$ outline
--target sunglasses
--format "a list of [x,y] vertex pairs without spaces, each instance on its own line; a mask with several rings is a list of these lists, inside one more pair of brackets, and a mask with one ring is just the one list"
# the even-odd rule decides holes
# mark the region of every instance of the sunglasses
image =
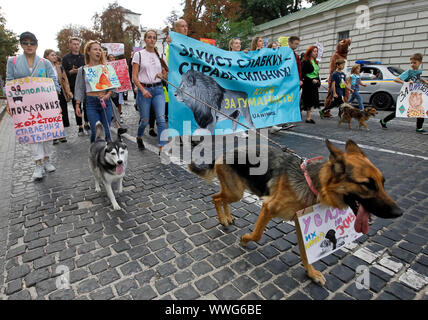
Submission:
[[28,46],[28,45],[35,46],[37,45],[37,42],[35,41],[23,41],[22,40],[21,45]]

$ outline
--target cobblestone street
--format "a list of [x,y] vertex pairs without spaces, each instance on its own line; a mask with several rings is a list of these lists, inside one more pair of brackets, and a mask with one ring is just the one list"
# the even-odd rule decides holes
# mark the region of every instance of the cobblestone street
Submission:
[[[253,230],[260,207],[259,199],[250,195],[231,206],[235,224],[226,228],[219,224],[211,196],[219,190],[217,183],[209,184],[175,164],[162,164],[155,150],[156,138],[148,137],[144,140],[149,150],[139,151],[134,139],[128,140],[129,160],[122,194],[115,196],[123,211],[113,211],[105,192],[96,193],[87,158],[90,137],[78,135],[70,105],[71,127],[66,129],[68,142],[55,145],[53,159],[56,171],[47,175],[42,182],[33,182],[31,177],[34,167],[29,146],[16,143],[11,118],[6,114],[0,122],[0,164],[1,170],[0,207],[0,299],[133,299],[137,300],[160,299],[252,299],[276,300],[287,299],[341,300],[345,299],[428,300],[428,136],[416,135],[414,121],[396,120],[390,122],[387,130],[381,130],[379,123],[380,115],[368,122],[370,132],[337,128],[337,119],[321,120],[315,116],[316,125],[298,123],[295,128],[270,136],[305,157],[329,156],[323,139],[328,138],[340,148],[344,148],[343,142],[350,138],[362,146],[363,150],[386,178],[385,189],[405,212],[401,218],[394,220],[375,218],[368,233],[341,250],[315,263],[315,268],[322,271],[327,281],[324,287],[315,284],[307,276],[300,260],[294,224],[275,219],[269,223],[260,241],[242,247],[239,240],[242,235]],[[128,137],[136,137],[138,115],[130,98],[124,106],[124,124],[128,129]],[[360,265],[367,266],[370,273],[370,289],[356,288],[356,270]],[[69,273],[70,287],[62,289],[57,283],[65,266]]]

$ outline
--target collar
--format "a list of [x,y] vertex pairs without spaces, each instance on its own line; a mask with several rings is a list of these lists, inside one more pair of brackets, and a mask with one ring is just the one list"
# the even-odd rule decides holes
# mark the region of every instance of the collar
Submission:
[[305,178],[308,185],[311,190],[314,194],[316,196],[318,195],[318,191],[315,188],[313,184],[312,180],[309,175],[307,169],[307,165],[312,162],[320,160],[321,160],[324,158],[321,156],[310,159],[306,159],[302,162],[301,167],[301,168],[304,173]]

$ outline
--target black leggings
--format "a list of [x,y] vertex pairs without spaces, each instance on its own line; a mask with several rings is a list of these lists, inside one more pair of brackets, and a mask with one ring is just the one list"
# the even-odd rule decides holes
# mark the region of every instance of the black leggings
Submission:
[[[393,120],[396,116],[396,112],[394,111],[383,119],[383,122],[386,123],[391,120]],[[422,129],[424,121],[424,118],[417,118],[416,125],[416,129]]]

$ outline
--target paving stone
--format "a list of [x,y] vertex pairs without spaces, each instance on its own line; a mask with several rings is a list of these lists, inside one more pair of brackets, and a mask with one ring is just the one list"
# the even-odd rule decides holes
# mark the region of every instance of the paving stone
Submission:
[[290,292],[299,286],[299,283],[287,275],[285,274],[279,277],[274,281],[275,285],[276,285],[283,290],[288,293]]
[[330,270],[330,274],[334,275],[336,277],[344,282],[348,282],[352,279],[354,278],[355,274],[356,273],[347,267],[342,265],[337,265],[337,266]]
[[304,290],[309,296],[315,300],[324,300],[329,296],[329,292],[324,288],[315,283],[311,282],[304,288]]
[[289,268],[288,266],[279,260],[274,260],[270,261],[264,265],[270,272],[276,275],[282,274],[286,272]]
[[300,257],[295,254],[291,252],[287,252],[280,256],[280,260],[284,262],[284,263],[290,267],[295,265],[301,261]]
[[260,253],[264,255],[267,259],[269,259],[273,258],[279,254],[279,251],[272,246],[270,245],[266,246],[265,246],[259,250]]
[[6,296],[7,295],[11,295],[17,292],[23,290],[22,279],[16,279],[9,282],[5,291]]
[[236,288],[231,285],[227,285],[227,286],[216,291],[214,294],[219,300],[235,300],[241,297],[242,295]]
[[132,274],[141,272],[142,270],[139,264],[135,261],[131,261],[120,267],[120,269],[123,275],[126,276],[132,275]]
[[29,291],[27,290],[22,290],[9,296],[8,300],[31,300],[31,295]]
[[101,260],[101,261],[96,262],[90,265],[89,268],[89,269],[93,275],[100,273],[108,269],[108,265],[106,261],[105,260]]
[[230,281],[235,277],[235,272],[234,274],[233,270],[228,267],[226,267],[221,270],[214,273],[213,276],[219,283],[221,285],[222,285],[229,282]]
[[200,294],[190,285],[189,285],[185,287],[177,290],[173,293],[175,297],[179,300],[192,300],[196,299],[200,297]]
[[20,278],[22,278],[27,275],[30,271],[30,267],[26,264],[25,265],[21,265],[11,269],[11,270],[8,271],[7,282]]
[[70,272],[70,283],[72,284],[76,282],[78,282],[88,277],[89,276],[89,272],[85,270],[81,269],[77,269],[79,270],[74,270]]
[[114,298],[114,294],[112,289],[111,287],[107,287],[94,292],[90,294],[91,299],[94,300],[109,300]]
[[47,296],[50,293],[57,289],[56,281],[57,280],[53,278],[47,280],[36,283],[36,291],[38,296],[41,297]]
[[156,292],[153,289],[150,285],[148,285],[146,286],[135,290],[131,290],[131,295],[134,300],[150,300],[156,298],[157,296]]
[[205,295],[213,291],[219,287],[216,281],[215,281],[209,276],[208,276],[199,280],[194,283],[197,289],[204,295]]
[[380,300],[399,300],[398,298],[388,293],[384,292],[382,293],[375,299]]
[[63,290],[58,290],[53,293],[49,295],[49,299],[52,300],[72,300],[75,298],[75,294],[73,290],[71,289],[65,289]]
[[124,241],[119,241],[119,242],[113,245],[112,246],[113,250],[117,253],[121,253],[122,252],[130,249],[131,248],[129,244]]
[[399,281],[400,281],[411,288],[417,291],[421,290],[424,286],[428,284],[428,277],[421,274],[410,268],[407,271],[400,276]]
[[379,261],[379,265],[380,265],[396,273],[402,269],[403,265],[402,263],[397,261],[390,257],[384,257]]
[[194,261],[187,253],[176,258],[175,261],[176,264],[179,269],[183,269],[185,268],[194,262]]
[[356,299],[352,298],[347,295],[343,293],[338,293],[333,296],[332,300],[354,300]]
[[405,262],[406,263],[411,263],[416,257],[416,255],[406,250],[405,250],[398,248],[393,248],[391,251],[391,255]]
[[99,281],[102,286],[105,286],[119,279],[120,279],[120,275],[118,273],[115,269],[111,269],[113,270],[108,270],[98,275],[98,277]]
[[90,293],[91,292],[98,288],[99,288],[99,286],[98,281],[94,278],[90,278],[92,279],[88,279],[81,282],[78,286],[77,292],[80,294]]
[[116,290],[119,296],[121,296],[127,293],[132,289],[138,289],[138,285],[136,281],[133,279],[126,279],[122,281],[121,281],[115,285]]
[[249,277],[245,275],[242,276],[233,281],[233,285],[237,288],[244,294],[248,293],[250,291],[256,287],[257,287],[257,283],[254,281]]
[[163,277],[165,277],[170,275],[176,272],[177,270],[173,264],[171,263],[168,263],[161,265],[155,270]]
[[205,274],[213,270],[213,268],[205,261],[201,261],[196,263],[192,265],[192,271],[198,276],[204,275]]
[[156,271],[149,269],[138,274],[134,277],[138,282],[141,285],[151,283],[151,281],[152,279],[157,277]]
[[38,269],[49,266],[55,263],[55,256],[51,255],[44,257],[34,260],[33,265],[34,269]]
[[25,275],[25,283],[27,288],[33,286],[38,282],[40,282],[47,279],[51,276],[50,272],[48,268],[44,268],[34,271],[30,272],[26,277]]
[[396,282],[392,282],[391,284],[386,286],[385,288],[385,292],[389,293],[397,297],[402,300],[409,300],[413,299],[416,295],[414,291],[401,284]]
[[276,286],[272,284],[268,284],[260,289],[260,291],[264,298],[270,300],[277,300],[281,299],[284,295]]
[[27,262],[31,262],[35,260],[44,256],[44,252],[43,248],[38,248],[27,252],[22,256],[22,260],[24,263]]

